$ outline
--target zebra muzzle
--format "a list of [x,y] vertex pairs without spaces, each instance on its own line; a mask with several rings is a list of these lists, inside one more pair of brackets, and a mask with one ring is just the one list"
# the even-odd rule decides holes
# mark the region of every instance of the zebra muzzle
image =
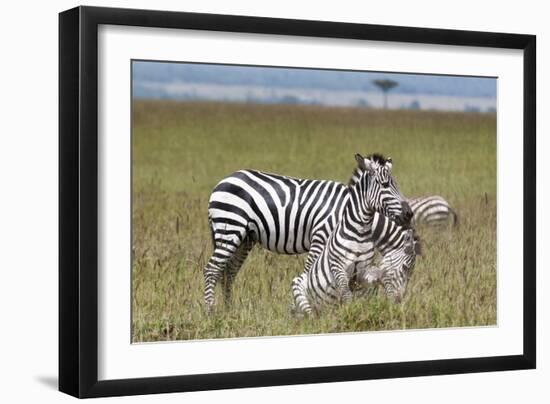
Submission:
[[409,204],[405,201],[401,203],[402,207],[402,212],[398,219],[397,223],[402,226],[409,227],[410,227],[411,221],[413,217],[413,212]]

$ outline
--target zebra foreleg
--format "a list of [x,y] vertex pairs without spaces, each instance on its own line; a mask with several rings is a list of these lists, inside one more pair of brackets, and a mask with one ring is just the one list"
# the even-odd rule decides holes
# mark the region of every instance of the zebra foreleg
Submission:
[[295,315],[300,316],[304,314],[311,315],[313,311],[307,296],[306,283],[307,285],[307,274],[303,273],[302,275],[293,279],[292,284],[292,290],[294,305]]
[[324,246],[325,240],[317,238],[313,239],[310,248],[305,264],[304,269],[306,273],[310,270],[316,260],[323,250]]
[[349,286],[349,278],[344,270],[337,268],[330,268],[333,275],[336,288],[340,296],[341,302],[343,304],[348,304],[352,299],[352,293]]

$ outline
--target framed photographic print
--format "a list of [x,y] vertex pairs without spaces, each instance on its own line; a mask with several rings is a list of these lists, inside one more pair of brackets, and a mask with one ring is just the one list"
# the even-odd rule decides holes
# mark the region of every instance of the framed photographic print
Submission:
[[94,397],[535,368],[535,36],[526,35],[173,12],[80,7],[60,13],[60,257],[59,390],[78,397]]

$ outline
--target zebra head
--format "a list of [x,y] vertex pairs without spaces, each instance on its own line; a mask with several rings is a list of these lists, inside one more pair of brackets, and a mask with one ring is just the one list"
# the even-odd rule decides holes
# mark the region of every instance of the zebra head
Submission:
[[405,226],[409,226],[413,215],[413,213],[407,201],[400,191],[396,181],[392,175],[392,162],[391,158],[385,158],[379,154],[375,154],[365,157],[358,154],[355,156],[358,166],[350,183],[353,186],[359,183],[363,185],[364,192],[363,197],[363,204],[367,211],[372,212],[378,212],[395,221],[398,225]]
[[379,281],[383,286],[386,296],[393,299],[396,303],[400,303],[405,295],[406,289],[415,265],[417,255],[421,255],[421,246],[420,241],[415,234],[413,230],[407,230],[404,236],[404,240],[401,246],[382,258],[381,267],[381,275]]

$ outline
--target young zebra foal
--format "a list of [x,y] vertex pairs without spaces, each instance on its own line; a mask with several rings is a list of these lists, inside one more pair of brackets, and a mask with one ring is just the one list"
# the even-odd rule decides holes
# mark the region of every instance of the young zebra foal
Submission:
[[354,294],[361,296],[374,290],[380,285],[384,288],[385,295],[398,303],[402,301],[416,262],[416,255],[422,255],[421,244],[413,229],[404,229],[385,217],[377,214],[374,219],[373,234],[374,244],[383,256],[378,267],[371,262],[357,266],[356,282],[359,290]]
[[375,163],[371,164],[359,155],[355,156],[362,174],[349,187],[349,195],[343,207],[343,213],[320,253],[312,264],[310,268],[301,275],[293,280],[292,285],[295,307],[299,312],[310,313],[324,303],[332,303],[337,302],[346,303],[351,300],[352,294],[349,284],[357,263],[372,252],[371,231],[375,212],[384,212],[378,195],[380,188],[387,187],[390,183],[396,186],[391,173],[392,164],[390,159],[383,164]]

